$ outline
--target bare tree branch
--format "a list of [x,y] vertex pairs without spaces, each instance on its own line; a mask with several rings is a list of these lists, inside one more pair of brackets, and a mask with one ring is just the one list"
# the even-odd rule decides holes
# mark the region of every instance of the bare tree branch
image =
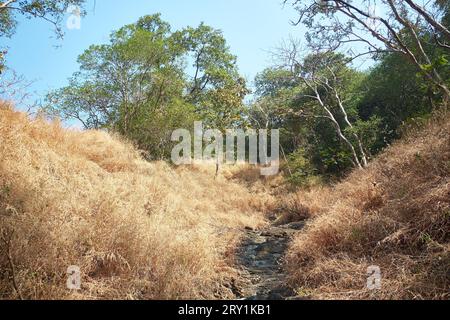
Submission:
[[[311,6],[301,1],[296,0],[291,3],[296,7],[302,20],[314,34],[309,41],[312,48],[323,51],[323,49],[335,51],[346,44],[356,42],[360,42],[368,45],[368,51],[352,53],[353,59],[373,53],[396,52],[406,57],[433,85],[438,87],[443,94],[444,102],[450,100],[450,90],[437,69],[433,64],[430,57],[425,49],[425,40],[420,37],[417,30],[424,21],[432,26],[436,30],[447,36],[448,30],[420,6],[409,0],[405,2],[394,0],[383,0],[378,3],[384,5],[383,14],[378,15],[363,7],[365,2],[360,2],[344,0],[324,0],[319,2],[312,0]],[[438,40],[431,45],[448,49],[449,45]],[[373,38],[361,36],[358,31],[369,33]],[[345,17],[345,22],[339,20],[339,15]],[[377,22],[372,25],[370,21]]]
[[423,8],[415,3],[411,0],[405,0],[406,3],[412,8],[416,11],[431,25],[438,31],[441,32],[450,42],[450,32],[445,26],[440,23],[435,19]]

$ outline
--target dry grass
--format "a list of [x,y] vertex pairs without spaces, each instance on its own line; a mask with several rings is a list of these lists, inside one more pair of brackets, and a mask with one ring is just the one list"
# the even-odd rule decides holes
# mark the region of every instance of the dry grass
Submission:
[[[219,179],[214,179],[214,166],[202,165],[175,169],[164,163],[147,163],[132,145],[104,132],[92,131],[82,132],[65,130],[57,123],[48,123],[41,119],[31,120],[4,103],[0,104],[0,299],[126,299],[235,298],[232,289],[239,277],[233,266],[233,251],[245,226],[254,228],[266,224],[263,212],[284,212],[276,223],[283,223],[310,218],[307,229],[294,240],[287,256],[287,267],[292,285],[298,289],[299,295],[328,299],[448,299],[450,288],[449,220],[450,214],[450,121],[435,121],[426,128],[394,145],[364,171],[356,171],[344,181],[332,187],[319,187],[289,195],[279,177],[260,180],[258,167],[223,167]],[[67,269],[71,265],[78,265],[82,271],[82,291],[74,292],[66,289]],[[383,278],[381,290],[373,291],[366,290],[367,268],[371,265],[381,266]]]
[[[57,123],[48,123],[41,119],[30,121],[25,114],[13,111],[6,103],[0,103],[0,227],[5,241],[0,241],[0,298],[11,299],[22,297],[26,299],[139,299],[224,298],[233,297],[231,283],[237,272],[230,267],[233,249],[240,236],[240,231],[244,226],[255,227],[265,223],[262,212],[271,199],[250,192],[242,185],[220,178],[214,181],[214,169],[203,167],[174,169],[163,163],[146,163],[131,145],[103,132],[92,131],[82,132],[65,130]],[[67,269],[71,265],[80,266],[82,273],[82,290],[74,293],[66,289]]]
[[[317,189],[297,195],[297,205],[308,207],[311,218],[306,230],[297,237],[291,246],[287,259],[287,267],[292,285],[297,288],[299,294],[321,299],[448,299],[450,294],[450,256],[449,252],[450,206],[450,120],[434,120],[425,128],[408,136],[391,147],[364,171],[356,171],[344,181],[331,188]],[[382,273],[382,289],[373,291],[366,289],[367,268],[370,264],[380,266]],[[448,113],[440,116],[448,119]]]

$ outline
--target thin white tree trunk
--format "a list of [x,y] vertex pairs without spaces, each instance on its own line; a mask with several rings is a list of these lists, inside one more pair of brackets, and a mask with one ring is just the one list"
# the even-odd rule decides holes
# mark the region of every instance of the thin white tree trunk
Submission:
[[337,133],[340,138],[347,144],[351,151],[355,162],[357,166],[361,169],[363,168],[363,167],[355,149],[355,148],[348,138],[343,133],[339,123],[336,119],[333,114],[330,110],[325,104],[322,100],[318,91],[316,89],[316,96],[319,103],[328,115],[328,117],[333,123],[335,127]]
[[[339,105],[340,109],[344,116],[344,119],[347,125],[353,130],[354,128],[352,124],[349,120],[348,115],[338,93],[337,93],[336,89],[334,89],[335,95]],[[358,143],[359,150],[361,154],[363,165],[365,167],[369,166],[368,165],[367,155],[366,154],[361,140],[358,135],[354,132],[353,131],[353,135]]]

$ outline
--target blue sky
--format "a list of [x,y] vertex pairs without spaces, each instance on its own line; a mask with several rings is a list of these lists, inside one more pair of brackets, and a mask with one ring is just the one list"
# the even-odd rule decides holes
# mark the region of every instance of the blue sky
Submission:
[[134,22],[141,16],[160,12],[164,20],[169,22],[174,30],[189,26],[196,26],[202,21],[215,28],[222,30],[232,51],[237,57],[241,74],[251,81],[256,74],[271,64],[270,50],[278,46],[281,40],[290,37],[301,38],[304,30],[289,23],[297,17],[291,6],[283,7],[282,0],[131,0],[125,1],[97,0],[94,12],[94,0],[89,0],[87,4],[88,15],[82,19],[80,30],[69,30],[64,26],[65,36],[63,40],[56,40],[51,25],[42,21],[21,19],[16,33],[11,40],[1,40],[9,49],[7,65],[30,80],[34,80],[31,90],[36,93],[35,98],[43,97],[47,91],[64,86],[68,79],[78,68],[76,61],[78,55],[91,45],[107,42],[111,32],[126,24]]

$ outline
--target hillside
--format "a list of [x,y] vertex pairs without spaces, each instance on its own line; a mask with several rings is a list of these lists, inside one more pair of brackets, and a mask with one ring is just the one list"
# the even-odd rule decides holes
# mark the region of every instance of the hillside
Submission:
[[[2,234],[0,245],[0,298],[49,299],[61,298],[72,299],[167,299],[190,298],[229,298],[234,296],[229,285],[237,275],[237,271],[231,267],[233,260],[232,252],[244,227],[256,227],[265,223],[262,211],[273,200],[268,196],[256,196],[240,185],[221,178],[214,180],[214,169],[199,167],[177,170],[162,162],[152,163],[145,162],[131,145],[115,137],[100,131],[73,131],[64,129],[57,123],[48,123],[42,119],[30,120],[25,114],[15,111],[3,102],[0,109],[0,227]],[[67,268],[72,265],[80,266],[82,274],[82,290],[77,293],[66,289]]]
[[[291,202],[308,214],[310,219],[305,230],[297,236],[291,245],[287,259],[287,268],[290,275],[290,281],[300,296],[328,299],[448,299],[450,290],[450,124],[447,112],[440,112],[426,125],[414,130],[410,129],[408,135],[390,147],[364,171],[356,170],[344,181],[329,188],[317,188],[307,192],[300,192],[291,198]],[[381,267],[381,290],[366,290],[366,282],[368,277],[367,270],[369,266]]]

